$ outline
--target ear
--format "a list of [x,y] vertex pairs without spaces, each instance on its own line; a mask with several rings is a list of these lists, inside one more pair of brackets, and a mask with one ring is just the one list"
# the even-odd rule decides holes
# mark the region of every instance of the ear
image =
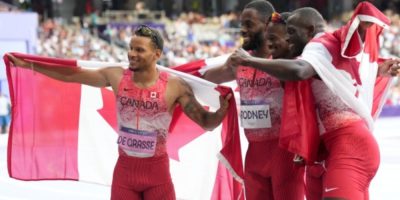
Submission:
[[313,38],[315,36],[316,32],[316,26],[312,25],[310,25],[306,27],[307,35],[309,38]]
[[155,55],[157,59],[157,60],[161,57],[162,53],[163,52],[159,49],[156,49],[155,51]]

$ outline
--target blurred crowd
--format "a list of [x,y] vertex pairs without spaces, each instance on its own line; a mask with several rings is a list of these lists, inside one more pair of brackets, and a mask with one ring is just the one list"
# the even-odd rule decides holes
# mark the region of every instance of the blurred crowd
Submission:
[[[381,43],[382,45],[381,51],[381,55],[384,57],[390,57],[394,56],[396,57],[400,57],[400,15],[390,10],[389,10],[384,13],[391,19],[391,25],[389,30],[385,30],[383,34]],[[398,78],[394,80],[393,79],[394,83],[389,94],[388,100],[386,103],[389,105],[393,105],[395,106],[400,105],[400,82],[399,78]]]
[[[174,66],[199,59],[213,57],[229,53],[240,46],[240,39],[237,18],[236,14],[229,13],[212,19],[206,19],[200,15],[195,13],[185,13],[175,20],[165,20],[161,23],[163,28],[159,29],[165,39],[164,50],[164,56],[160,64],[168,66]],[[115,62],[127,61],[125,50],[128,48],[130,39],[136,26],[113,27],[111,24],[107,26],[100,33],[98,29],[94,31],[89,22],[83,24],[78,21],[68,25],[59,21],[49,19],[41,23],[39,30],[39,43],[37,51],[38,54],[57,57],[69,57],[83,59],[90,59]]]
[[[168,19],[164,19],[159,23],[162,24],[160,30],[165,40],[164,50],[164,54],[159,64],[167,66],[174,66],[200,59],[214,57],[232,52],[240,46],[241,42],[239,23],[239,17],[237,13],[231,12],[225,14],[218,17],[207,18],[197,13],[190,12],[182,14],[174,20]],[[97,16],[91,16],[87,22],[76,20],[71,24],[68,25],[61,20],[55,20],[49,19],[40,24],[39,33],[39,42],[36,53],[47,56],[91,60],[114,62],[126,62],[127,58],[126,51],[129,45],[130,38],[134,30],[135,26],[114,27],[108,24],[103,30],[97,29],[97,24],[92,24],[97,21]],[[382,34],[381,43],[382,44],[381,53],[382,57],[399,57],[400,53],[400,15],[389,10],[384,13],[392,20],[392,26]],[[396,78],[387,103],[391,105],[400,105],[400,83]],[[328,23],[328,30],[334,30],[344,24],[352,13],[345,13],[334,18]]]

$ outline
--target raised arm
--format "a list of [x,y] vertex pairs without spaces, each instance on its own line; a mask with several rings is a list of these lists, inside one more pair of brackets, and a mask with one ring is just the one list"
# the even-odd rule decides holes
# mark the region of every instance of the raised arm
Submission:
[[253,67],[260,70],[265,72],[281,80],[288,81],[302,80],[307,79],[317,74],[312,66],[306,61],[299,59],[267,59],[255,57],[252,56],[242,49],[239,49],[234,52],[229,59],[233,66],[241,65]]
[[221,123],[225,116],[229,105],[229,99],[231,98],[231,94],[225,97],[220,96],[220,108],[215,112],[208,112],[196,99],[190,86],[183,80],[178,78],[174,78],[173,87],[176,92],[176,103],[179,103],[183,109],[184,113],[191,119],[199,125],[206,130],[212,130],[215,128]]
[[31,69],[35,71],[45,75],[51,78],[65,82],[71,82],[80,83],[96,87],[103,87],[110,86],[110,82],[107,76],[108,69],[106,68],[95,70],[84,69],[79,67],[56,67],[34,63],[29,62],[23,59],[17,58],[10,54],[6,54],[12,63],[16,66],[22,67],[27,69]]

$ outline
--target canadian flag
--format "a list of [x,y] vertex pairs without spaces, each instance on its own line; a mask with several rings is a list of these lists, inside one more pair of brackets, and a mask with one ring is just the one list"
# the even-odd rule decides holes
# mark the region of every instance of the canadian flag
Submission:
[[[55,80],[33,71],[18,67],[12,67],[6,55],[4,59],[6,66],[13,112],[8,145],[8,170],[10,177],[22,180],[75,180],[110,185],[114,167],[118,156],[116,127],[115,98],[113,92],[107,88],[101,89],[74,83],[66,83]],[[168,151],[170,158],[170,166],[177,197],[181,199],[243,199],[243,168],[235,99],[231,98],[229,110],[221,126],[211,132],[207,132],[189,120],[178,107],[174,113],[170,129],[170,134],[168,140]],[[219,108],[219,94],[225,95],[233,91],[229,88],[220,86],[185,73],[158,65],[158,69],[183,78],[192,86],[197,99],[211,110]],[[54,67],[63,67],[67,66],[91,68],[113,66],[127,66],[127,63],[111,63],[71,60],[42,57],[24,54],[13,53],[14,56],[38,63],[50,65]],[[160,94],[148,94],[156,99]],[[203,63],[195,62],[189,67]]]
[[[379,36],[383,29],[388,27],[390,22],[378,9],[368,2],[362,2],[356,8],[350,21],[343,27],[332,33],[327,33],[319,34],[307,44],[300,58],[310,63],[320,77],[331,91],[337,95],[351,108],[367,122],[371,132],[373,129],[374,120],[379,114],[387,96],[387,92],[391,82],[389,77],[377,77],[378,69],[378,63],[385,59],[379,59]],[[319,145],[319,137],[315,113],[314,100],[311,91],[309,80],[297,82],[289,82],[285,84],[285,91],[282,123],[281,138],[280,142],[281,146],[304,157],[308,163],[312,163],[316,158]],[[362,42],[357,30],[361,22],[369,22],[373,24],[368,28],[366,33],[365,42]]]
[[[349,22],[344,26],[338,30],[332,33],[326,33],[313,39],[305,48],[300,59],[305,60],[310,63],[326,85],[367,122],[371,130],[373,129],[373,123],[374,119],[379,113],[384,102],[385,94],[390,82],[389,78],[377,77],[379,57],[379,36],[383,29],[389,27],[390,22],[388,18],[369,2],[361,2],[356,8]],[[366,30],[365,42],[362,42],[357,30],[361,22],[370,22],[372,25]]]

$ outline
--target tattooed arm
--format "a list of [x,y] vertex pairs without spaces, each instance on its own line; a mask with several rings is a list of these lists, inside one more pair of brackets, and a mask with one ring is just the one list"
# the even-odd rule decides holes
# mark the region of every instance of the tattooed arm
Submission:
[[185,81],[179,78],[175,78],[171,81],[175,82],[173,83],[175,90],[173,91],[177,93],[176,99],[176,103],[180,104],[185,114],[191,119],[203,128],[207,130],[212,130],[218,126],[221,123],[225,116],[229,105],[229,100],[231,97],[231,93],[225,97],[220,96],[220,108],[215,112],[209,112],[203,108],[203,106],[197,101],[191,88]]

